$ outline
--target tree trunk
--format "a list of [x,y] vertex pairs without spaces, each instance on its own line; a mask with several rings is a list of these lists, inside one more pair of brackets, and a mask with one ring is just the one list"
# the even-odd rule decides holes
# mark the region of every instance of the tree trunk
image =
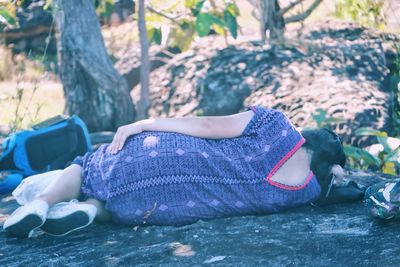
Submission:
[[66,102],[65,112],[69,114],[78,114],[86,123],[90,131],[114,130],[119,126],[132,122],[135,118],[134,106],[130,95],[127,83],[114,68],[105,48],[93,2],[86,0],[60,0],[55,1],[57,33],[57,39],[60,74],[63,85]]
[[145,0],[139,0],[139,13],[138,11],[139,18],[138,25],[140,37],[141,53],[140,79],[140,98],[137,109],[137,120],[148,118],[148,110],[150,106],[149,83],[150,68],[149,55],[149,47],[147,35],[145,16]]
[[260,10],[262,18],[260,21],[261,25],[260,24],[262,39],[265,43],[266,37],[266,32],[269,31],[270,40],[274,40],[280,42],[282,42],[284,38],[285,23],[282,15],[280,15],[280,8],[278,0],[260,0]]

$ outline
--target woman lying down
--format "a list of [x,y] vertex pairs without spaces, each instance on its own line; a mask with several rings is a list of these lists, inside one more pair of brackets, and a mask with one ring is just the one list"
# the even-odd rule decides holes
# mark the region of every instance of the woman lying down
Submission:
[[98,150],[77,158],[30,203],[20,207],[5,221],[3,228],[11,234],[25,238],[30,237],[35,229],[40,228],[49,234],[59,236],[90,225],[94,219],[129,225],[181,225],[223,217],[275,213],[325,197],[329,194],[333,183],[343,178],[343,167],[346,160],[341,141],[337,135],[326,129],[321,129],[298,131],[282,112],[260,106],[252,106],[247,111],[227,116],[216,116],[146,119],[119,128],[111,144],[103,144]]

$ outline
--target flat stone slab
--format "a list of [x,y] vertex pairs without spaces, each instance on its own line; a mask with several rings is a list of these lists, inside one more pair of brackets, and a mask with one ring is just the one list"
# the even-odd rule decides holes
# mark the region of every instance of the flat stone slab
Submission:
[[[30,239],[23,240],[8,235],[4,231],[0,232],[0,266],[172,266],[198,266],[202,265],[231,266],[393,266],[393,263],[400,262],[400,247],[398,243],[400,232],[400,223],[396,221],[378,221],[368,216],[362,202],[336,205],[321,208],[304,206],[282,213],[263,216],[253,216],[219,219],[207,222],[200,221],[194,224],[181,227],[167,227],[155,226],[138,228],[108,224],[95,224],[64,237],[53,237],[40,232]],[[0,211],[3,215],[11,212],[17,205],[10,197],[3,195]]]

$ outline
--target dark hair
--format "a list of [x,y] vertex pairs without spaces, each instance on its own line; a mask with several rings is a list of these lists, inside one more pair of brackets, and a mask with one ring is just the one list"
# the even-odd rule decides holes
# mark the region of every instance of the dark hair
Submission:
[[317,179],[320,185],[321,189],[321,197],[325,196],[332,178],[330,174],[332,165],[338,164],[344,168],[346,161],[346,157],[343,148],[342,142],[339,136],[330,130],[325,128],[321,129],[308,129],[301,131],[301,135],[302,134],[306,141],[303,145],[303,147],[312,152],[311,166],[310,167]]

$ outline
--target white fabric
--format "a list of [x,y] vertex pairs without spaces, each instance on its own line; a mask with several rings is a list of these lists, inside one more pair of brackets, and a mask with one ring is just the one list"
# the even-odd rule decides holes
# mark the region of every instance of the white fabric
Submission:
[[48,172],[27,177],[22,181],[19,185],[12,193],[19,205],[25,205],[31,202],[49,185],[52,180],[56,178],[61,174],[62,170],[57,170]]

